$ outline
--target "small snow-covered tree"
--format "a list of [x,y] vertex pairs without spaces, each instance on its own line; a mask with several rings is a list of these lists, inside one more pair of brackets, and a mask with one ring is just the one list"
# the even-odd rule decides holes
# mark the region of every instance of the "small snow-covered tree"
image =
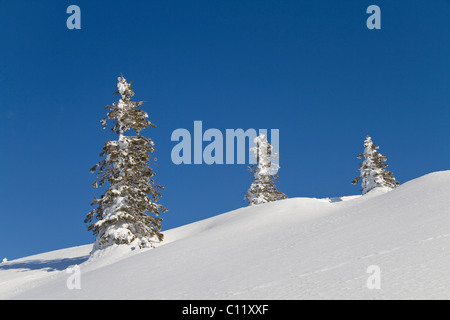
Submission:
[[[162,241],[161,224],[162,219],[158,217],[161,212],[168,211],[165,207],[157,203],[162,187],[154,183],[154,172],[149,165],[150,155],[155,149],[153,141],[149,138],[139,135],[142,129],[156,126],[148,120],[148,114],[140,108],[143,103],[130,101],[134,94],[131,84],[127,82],[122,75],[118,80],[116,93],[121,95],[120,100],[105,108],[110,110],[101,123],[105,129],[112,122],[112,131],[118,134],[118,139],[113,141],[107,141],[100,156],[105,158],[92,168],[91,172],[97,171],[97,179],[94,183],[93,187],[100,187],[105,184],[110,186],[98,200],[95,196],[92,205],[98,206],[88,213],[85,221],[96,236],[94,250],[103,249],[113,244],[131,244],[139,248],[152,247],[154,242]],[[135,136],[126,136],[125,133],[132,129],[136,133]]]
[[384,187],[392,189],[398,186],[399,182],[394,179],[393,173],[385,169],[388,165],[384,163],[388,158],[377,151],[379,147],[374,144],[369,136],[366,136],[366,140],[364,142],[364,153],[360,155],[356,158],[360,159],[364,158],[364,161],[360,165],[360,176],[356,178],[352,181],[352,184],[358,184],[362,179],[362,195],[377,187]]
[[250,167],[250,171],[254,174],[254,179],[243,200],[247,200],[250,206],[275,201],[281,199],[285,199],[288,197],[283,193],[278,191],[276,183],[278,176],[277,172],[280,167],[272,161],[279,156],[274,152],[272,147],[267,140],[267,137],[263,133],[254,139],[256,145],[249,150],[253,151],[256,158],[256,163]]

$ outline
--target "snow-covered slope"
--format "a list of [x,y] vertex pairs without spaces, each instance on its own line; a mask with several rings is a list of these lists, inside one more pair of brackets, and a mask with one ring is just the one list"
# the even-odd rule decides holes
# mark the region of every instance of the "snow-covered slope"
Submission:
[[[294,198],[252,207],[243,208],[165,232],[166,240],[157,248],[126,253],[112,251],[107,255],[87,261],[90,245],[50,252],[0,264],[0,298],[41,299],[323,299],[413,299],[450,298],[450,170],[430,174],[409,182],[389,192],[374,190],[364,196],[322,199]],[[80,265],[81,289],[68,290],[66,283],[69,275],[64,269],[73,264]],[[366,284],[370,275],[366,270],[373,264],[381,269],[381,289],[370,290]]]

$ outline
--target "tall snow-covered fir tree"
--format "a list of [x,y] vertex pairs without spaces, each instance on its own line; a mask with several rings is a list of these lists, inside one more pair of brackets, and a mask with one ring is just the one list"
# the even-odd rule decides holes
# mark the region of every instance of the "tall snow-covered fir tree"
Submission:
[[[136,102],[130,100],[134,94],[131,84],[127,82],[122,75],[118,80],[116,93],[121,95],[120,100],[105,108],[110,110],[107,115],[101,122],[104,129],[111,123],[111,130],[119,135],[117,140],[106,142],[100,155],[105,158],[91,169],[91,173],[97,171],[97,179],[94,183],[93,187],[110,186],[98,200],[95,196],[92,205],[97,207],[88,213],[85,221],[88,225],[88,230],[92,230],[96,237],[93,251],[105,248],[114,244],[129,244],[140,248],[152,247],[154,242],[163,241],[163,235],[160,231],[162,219],[158,217],[161,212],[168,211],[165,207],[157,203],[161,195],[159,190],[164,189],[155,183],[153,178],[155,174],[149,165],[150,155],[155,149],[153,141],[149,138],[139,135],[142,130],[156,125],[147,120],[148,114],[140,108],[144,101]],[[136,135],[125,135],[130,129],[134,131]]]
[[283,193],[278,191],[276,183],[278,176],[277,172],[280,167],[272,161],[279,156],[274,152],[272,147],[269,143],[266,136],[264,134],[260,134],[254,141],[256,145],[249,150],[253,151],[256,158],[256,163],[250,167],[250,171],[254,174],[254,180],[243,199],[248,201],[249,206],[261,204],[287,198],[287,196]]
[[376,150],[380,147],[375,145],[369,136],[366,136],[366,140],[364,142],[364,153],[360,155],[356,158],[360,159],[364,158],[364,161],[360,165],[360,176],[356,178],[352,181],[352,184],[358,184],[362,179],[362,195],[377,187],[384,187],[392,189],[398,186],[399,182],[394,179],[393,173],[385,169],[388,165],[384,162],[388,159]]

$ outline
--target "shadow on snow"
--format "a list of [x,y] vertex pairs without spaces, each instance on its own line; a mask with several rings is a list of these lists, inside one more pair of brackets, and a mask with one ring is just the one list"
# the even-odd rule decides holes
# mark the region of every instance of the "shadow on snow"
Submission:
[[43,269],[47,269],[48,272],[57,270],[60,271],[64,270],[71,265],[80,264],[86,261],[89,257],[89,255],[85,255],[87,256],[83,256],[71,258],[67,258],[48,260],[38,259],[32,260],[28,260],[17,262],[13,262],[13,261],[5,263],[0,264],[0,270],[18,269],[37,270]]

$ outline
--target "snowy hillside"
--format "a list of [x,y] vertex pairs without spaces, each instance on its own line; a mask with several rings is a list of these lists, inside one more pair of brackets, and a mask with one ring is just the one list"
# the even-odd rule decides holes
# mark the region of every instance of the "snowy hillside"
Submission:
[[[243,208],[165,232],[166,241],[155,249],[136,250],[127,254],[112,252],[108,255],[87,261],[91,245],[70,248],[6,262],[0,264],[0,298],[41,299],[333,299],[415,299],[450,298],[450,170],[430,174],[406,183],[387,193],[376,189],[363,196],[324,199],[294,198],[252,207]],[[78,263],[80,270],[81,289],[68,290],[66,283],[69,276],[65,268]],[[366,284],[371,274],[367,273],[367,267],[377,265],[381,271],[381,289],[369,290]]]

